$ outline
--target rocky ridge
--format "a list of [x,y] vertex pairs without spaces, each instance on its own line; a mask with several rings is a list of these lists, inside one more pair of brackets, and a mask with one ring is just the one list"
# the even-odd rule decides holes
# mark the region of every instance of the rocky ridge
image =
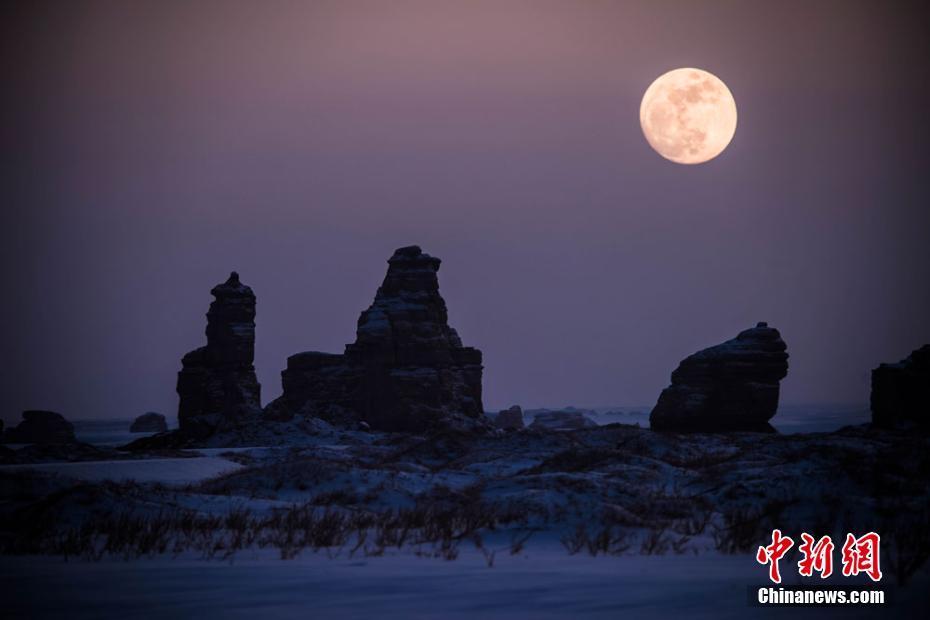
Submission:
[[494,421],[495,426],[501,430],[510,431],[523,429],[525,425],[522,408],[518,405],[514,405],[507,409],[500,411]]
[[930,428],[930,343],[912,352],[906,359],[894,364],[883,363],[872,371],[871,407],[873,424],[879,427],[916,426],[925,429]]
[[64,444],[76,442],[74,426],[61,415],[52,411],[34,410],[27,410],[22,413],[22,421],[16,426],[5,429],[2,439],[6,443],[45,444]]
[[155,432],[166,432],[168,429],[167,422],[164,415],[156,412],[148,412],[137,417],[132,423],[130,427],[130,432],[136,433]]
[[753,328],[742,331],[736,338],[698,352],[686,358],[672,374],[671,385],[663,390],[649,418],[652,430],[678,432],[727,432],[742,431],[773,432],[768,422],[776,413],[779,395],[779,383],[788,373],[786,346],[778,331],[761,321]]

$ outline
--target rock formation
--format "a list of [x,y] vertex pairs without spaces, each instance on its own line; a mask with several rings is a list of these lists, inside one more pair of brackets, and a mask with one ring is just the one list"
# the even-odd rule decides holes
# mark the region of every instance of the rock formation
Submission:
[[16,426],[6,429],[3,435],[3,442],[8,443],[55,444],[71,443],[76,441],[73,425],[59,414],[51,411],[29,410],[22,413],[23,420]]
[[663,390],[650,416],[652,430],[679,432],[715,432],[746,431],[769,432],[773,430],[768,422],[776,412],[779,394],[779,381],[786,376],[788,368],[786,346],[778,331],[759,322],[756,327],[743,331],[734,339],[698,352],[686,358],[672,374],[670,386]]
[[564,431],[579,430],[585,428],[593,428],[599,426],[596,422],[584,415],[581,411],[567,409],[556,411],[547,411],[536,414],[533,421],[528,428],[532,430],[557,431]]
[[130,432],[135,433],[160,432],[166,432],[168,429],[166,420],[164,415],[156,412],[148,412],[137,417],[130,426]]
[[182,358],[182,370],[178,373],[177,389],[180,399],[178,415],[179,427],[183,434],[193,437],[206,437],[225,424],[233,424],[260,414],[260,387],[253,368],[255,328],[255,296],[250,288],[240,283],[238,274],[233,271],[227,281],[213,288],[211,292],[215,299],[211,304],[207,316],[207,345],[190,352]]
[[525,425],[524,423],[523,412],[520,406],[514,405],[507,409],[499,412],[494,421],[495,426],[500,429],[510,431],[523,429]]
[[915,426],[925,429],[930,428],[930,343],[912,352],[906,359],[894,364],[883,363],[872,371],[871,407],[873,424],[878,427]]
[[481,399],[482,356],[479,350],[463,346],[457,332],[448,325],[446,304],[439,293],[437,274],[441,260],[422,252],[416,245],[397,249],[389,260],[387,274],[370,307],[359,317],[355,342],[346,346],[343,355],[307,351],[291,356],[282,374],[283,394],[266,409],[265,414],[270,419],[288,419],[294,416],[315,417],[340,425],[365,423],[375,430],[419,432],[437,428],[469,429],[486,426]]

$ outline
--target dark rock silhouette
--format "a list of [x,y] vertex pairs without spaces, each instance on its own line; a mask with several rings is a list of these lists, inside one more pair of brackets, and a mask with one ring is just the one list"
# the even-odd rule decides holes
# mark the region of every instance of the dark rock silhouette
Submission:
[[269,419],[286,420],[294,416],[315,417],[341,425],[365,423],[375,430],[419,432],[437,428],[469,430],[490,425],[484,418],[481,396],[482,356],[479,350],[464,346],[455,330],[448,325],[446,304],[439,293],[438,276],[440,260],[422,252],[416,245],[397,249],[388,261],[389,268],[372,304],[358,319],[356,342],[347,346],[343,355],[314,352],[300,353],[290,357],[282,374],[283,394],[266,409],[265,414]]
[[0,449],[0,464],[31,464],[44,463],[118,460],[126,458],[125,454],[111,448],[100,448],[77,440],[64,443],[34,443],[14,450]]
[[494,421],[495,426],[500,429],[510,431],[523,429],[525,426],[522,408],[518,405],[514,405],[507,409],[499,412]]
[[570,407],[566,409],[555,411],[547,411],[536,414],[533,421],[528,428],[532,430],[543,431],[567,431],[598,427],[597,423],[586,416],[580,411]]
[[768,422],[776,413],[779,395],[779,381],[787,375],[788,368],[786,346],[778,331],[764,323],[758,323],[756,327],[743,331],[734,339],[698,352],[686,358],[672,374],[670,386],[664,389],[650,415],[651,429],[659,431],[686,432],[774,431]]
[[237,272],[232,272],[227,281],[213,288],[211,292],[215,299],[211,304],[207,316],[207,345],[190,352],[182,358],[182,370],[178,373],[177,389],[180,399],[178,414],[179,427],[183,434],[192,437],[205,437],[216,431],[221,425],[237,423],[260,414],[260,387],[253,368],[255,329],[255,297],[251,289],[241,283]]
[[156,412],[148,412],[137,417],[132,423],[130,427],[130,432],[136,433],[155,432],[166,432],[168,429],[165,416]]
[[873,424],[878,427],[915,426],[925,429],[930,428],[930,343],[914,351],[905,359],[897,363],[883,363],[872,371],[871,387],[871,407]]
[[29,410],[22,413],[23,420],[16,426],[6,429],[3,435],[3,441],[7,443],[61,444],[76,442],[73,425],[58,413],[38,410]]

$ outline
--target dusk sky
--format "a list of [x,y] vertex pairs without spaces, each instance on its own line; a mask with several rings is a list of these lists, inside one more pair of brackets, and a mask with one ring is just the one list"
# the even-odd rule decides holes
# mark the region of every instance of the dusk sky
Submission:
[[[393,249],[414,243],[444,261],[438,277],[452,323],[466,344],[483,350],[485,409],[509,406],[652,406],[681,358],[765,320],[780,330],[790,353],[783,403],[868,403],[870,370],[930,342],[930,145],[927,14],[905,2],[494,2],[40,2],[2,9],[3,171],[2,419],[12,423],[23,409],[54,409],[70,419],[134,416],[148,410],[177,413],[176,377],[182,354],[202,344],[211,288],[236,270],[257,295],[256,367],[266,403],[281,393],[280,374],[288,355],[307,350],[341,352],[382,279]],[[718,158],[695,167],[671,163],[652,151],[639,126],[639,101],[654,78],[677,67],[700,67],[722,78],[733,94],[740,115],[734,140]]]

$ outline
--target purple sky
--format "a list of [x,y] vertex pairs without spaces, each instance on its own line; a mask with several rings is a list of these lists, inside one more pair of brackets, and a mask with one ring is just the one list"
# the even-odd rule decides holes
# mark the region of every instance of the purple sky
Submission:
[[[791,356],[782,402],[868,402],[870,369],[882,361],[896,361],[930,339],[930,208],[927,15],[901,2],[494,2],[67,2],[3,8],[0,38],[5,88],[3,188],[2,418],[13,422],[24,408],[50,408],[72,418],[134,416],[148,409],[176,414],[175,380],[181,354],[202,344],[210,288],[236,269],[258,295],[256,364],[266,403],[281,392],[279,374],[288,355],[303,350],[341,351],[380,282],[393,248],[415,243],[444,260],[439,282],[463,342],[485,351],[485,408],[511,405],[652,405],[680,359],[764,320],[781,330]],[[726,81],[740,109],[736,138],[718,159],[700,166],[674,165],[652,152],[637,123],[640,98],[655,76],[682,65],[707,69]]]

